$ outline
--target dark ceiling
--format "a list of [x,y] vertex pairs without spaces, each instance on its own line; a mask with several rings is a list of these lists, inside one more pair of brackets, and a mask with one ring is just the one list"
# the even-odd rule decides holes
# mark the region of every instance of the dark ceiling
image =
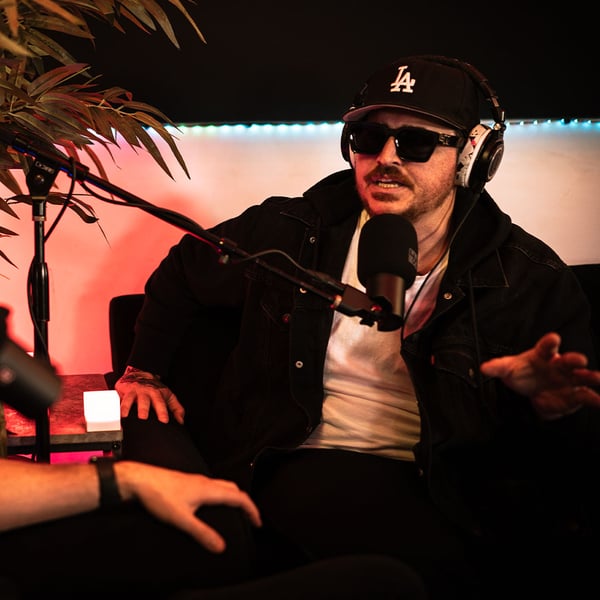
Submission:
[[91,63],[103,86],[119,85],[133,92],[135,99],[155,105],[176,123],[337,121],[364,79],[374,69],[400,56],[417,53],[450,55],[470,62],[488,77],[509,119],[600,117],[600,99],[597,82],[599,52],[594,51],[597,19],[573,2],[561,6],[560,12],[537,2],[489,3],[445,0],[405,2],[384,0],[369,2],[325,0],[235,2],[198,0],[197,5],[186,5],[208,40],[204,45],[172,6],[166,7],[182,47],[178,50],[169,44],[161,31],[149,35],[128,24],[126,36],[103,26],[92,26],[97,36],[96,47],[64,41],[80,60]]

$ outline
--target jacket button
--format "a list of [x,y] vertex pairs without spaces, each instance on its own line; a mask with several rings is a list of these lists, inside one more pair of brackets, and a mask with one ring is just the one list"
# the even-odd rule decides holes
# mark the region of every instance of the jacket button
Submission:
[[446,300],[448,300],[452,299],[453,296],[451,292],[446,292],[443,294],[443,298]]
[[295,367],[298,369],[300,369],[304,367],[303,361],[297,360],[295,363]]
[[310,236],[309,238],[309,242],[310,244],[314,244],[315,243],[317,238],[315,237],[317,236]]

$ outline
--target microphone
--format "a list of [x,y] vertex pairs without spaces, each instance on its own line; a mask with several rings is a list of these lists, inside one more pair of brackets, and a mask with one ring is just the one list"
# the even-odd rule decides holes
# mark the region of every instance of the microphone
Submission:
[[366,222],[361,231],[358,248],[357,268],[359,281],[365,286],[367,295],[381,306],[382,314],[377,323],[379,331],[390,331],[400,328],[404,321],[404,292],[415,282],[418,252],[416,231],[410,223],[400,215],[392,214],[380,214],[372,217]]
[[11,340],[6,332],[6,325],[5,320],[9,310],[4,307],[0,306],[0,402],[5,402],[27,417],[33,419],[38,417],[54,403],[60,397],[62,382],[52,366],[40,360],[30,356],[23,348]]

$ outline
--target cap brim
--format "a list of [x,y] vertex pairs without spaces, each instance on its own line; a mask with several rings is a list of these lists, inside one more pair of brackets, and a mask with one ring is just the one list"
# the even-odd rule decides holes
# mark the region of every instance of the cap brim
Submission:
[[360,121],[370,113],[376,110],[387,109],[402,110],[426,117],[433,120],[438,123],[446,125],[459,130],[463,131],[464,127],[459,123],[446,120],[426,111],[409,106],[401,106],[397,104],[391,104],[384,103],[380,104],[374,104],[359,108],[351,109],[342,116],[343,122],[353,122]]

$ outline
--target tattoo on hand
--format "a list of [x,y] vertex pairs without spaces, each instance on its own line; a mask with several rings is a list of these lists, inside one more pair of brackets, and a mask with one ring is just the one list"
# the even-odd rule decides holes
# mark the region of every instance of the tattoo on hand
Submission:
[[133,367],[127,367],[125,372],[120,381],[124,383],[136,383],[149,386],[158,389],[163,389],[166,387],[158,378],[154,377],[146,372],[140,370]]
[[142,385],[146,385],[158,389],[164,389],[166,386],[161,382],[155,379],[143,376],[137,376],[130,374],[131,375],[126,375],[121,378],[121,382],[128,383],[137,383]]

